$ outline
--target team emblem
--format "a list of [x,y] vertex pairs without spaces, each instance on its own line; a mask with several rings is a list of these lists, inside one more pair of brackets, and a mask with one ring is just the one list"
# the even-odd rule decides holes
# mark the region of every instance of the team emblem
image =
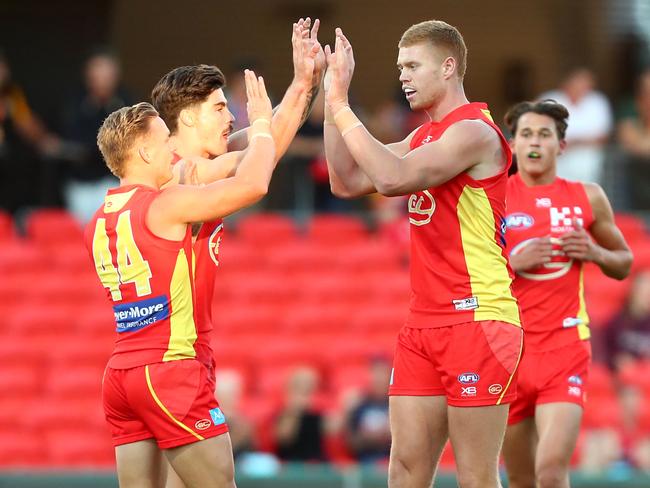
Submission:
[[436,207],[436,204],[434,198],[428,190],[424,190],[424,191],[413,194],[409,197],[408,203],[409,219],[410,223],[417,226],[427,225],[431,220]]
[[209,254],[216,266],[219,266],[218,253],[219,255],[219,248],[222,236],[223,224],[220,224],[212,233],[208,241],[208,246]]

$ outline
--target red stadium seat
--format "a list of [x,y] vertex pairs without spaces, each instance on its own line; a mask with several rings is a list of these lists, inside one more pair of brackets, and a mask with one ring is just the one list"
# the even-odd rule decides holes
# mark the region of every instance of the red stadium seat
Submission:
[[16,239],[17,235],[12,216],[8,213],[4,211],[0,210],[0,243]]
[[27,216],[25,224],[27,237],[38,244],[48,246],[53,245],[57,245],[63,242],[82,242],[82,228],[80,224],[71,214],[66,211],[58,209],[40,209],[34,211]]
[[298,237],[298,231],[294,221],[289,217],[280,214],[268,213],[259,213],[257,214],[251,214],[241,218],[237,224],[237,234],[239,238],[261,247],[282,244],[294,240]]
[[114,466],[114,449],[111,443],[110,435],[106,429],[93,429],[84,424],[82,419],[75,428],[59,428],[55,426],[44,432],[45,443],[47,450],[47,458],[51,466],[64,467],[106,468]]
[[73,367],[68,365],[55,368],[51,368],[46,379],[46,391],[49,396],[65,399],[78,398],[86,399],[91,398],[97,399],[97,402],[101,402],[101,387],[104,369],[103,365],[80,367]]
[[32,242],[21,240],[6,242],[0,244],[0,272],[4,277],[11,273],[29,274],[39,273],[50,264],[49,259],[45,252]]
[[629,243],[641,240],[647,240],[649,236],[646,229],[645,222],[641,218],[631,214],[615,213],[615,222],[617,226],[621,231],[626,239]]
[[640,389],[650,398],[650,360],[638,360],[625,365],[619,373],[619,379],[623,384],[636,387]]
[[0,392],[2,392],[3,396],[8,394],[16,396],[27,397],[36,395],[42,391],[45,382],[39,370],[28,365],[15,364],[13,365],[7,365],[0,370]]
[[15,427],[11,428],[0,428],[0,437],[0,467],[5,468],[25,468],[38,466],[41,467],[47,464],[46,456],[47,450],[41,437],[34,434],[28,435],[24,432],[18,430]]
[[313,217],[308,225],[307,235],[310,240],[322,243],[327,243],[331,245],[347,245],[355,241],[360,241],[367,240],[369,235],[367,227],[359,218],[348,215],[338,214],[318,214]]

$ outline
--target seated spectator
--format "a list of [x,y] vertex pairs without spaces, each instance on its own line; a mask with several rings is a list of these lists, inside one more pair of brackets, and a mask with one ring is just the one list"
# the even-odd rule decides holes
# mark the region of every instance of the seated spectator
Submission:
[[609,103],[605,95],[595,89],[596,82],[594,74],[586,68],[579,68],[571,71],[567,76],[559,89],[547,92],[541,95],[539,99],[552,99],[564,105],[568,110],[570,123],[566,133],[567,148],[558,159],[557,173],[560,177],[576,181],[602,183],[602,171],[604,160],[604,146],[610,135],[613,117]]
[[35,178],[39,173],[38,157],[54,157],[60,152],[61,142],[57,136],[48,131],[31,109],[22,88],[13,80],[10,66],[6,57],[0,51],[0,207],[4,207],[13,212],[22,206],[49,202],[40,202],[38,193],[40,181]]
[[608,322],[602,330],[602,346],[604,350],[604,361],[614,370],[620,371],[629,363],[635,360],[642,359],[650,360],[650,268],[641,271],[635,276],[627,303],[624,309]]
[[324,461],[323,443],[325,424],[324,416],[314,405],[314,396],[318,389],[319,379],[315,370],[308,367],[300,367],[293,372],[287,384],[285,401],[281,411],[276,419],[275,428],[277,455],[284,461]]
[[84,67],[84,83],[82,89],[70,99],[64,109],[63,122],[64,134],[67,139],[76,143],[79,149],[76,159],[68,168],[64,194],[66,206],[80,221],[86,222],[101,203],[109,187],[116,186],[117,180],[110,174],[99,152],[96,141],[98,129],[105,118],[114,111],[126,105],[131,105],[134,101],[120,84],[120,68],[116,56],[108,50],[96,50],[86,61]]
[[374,358],[370,365],[371,378],[369,389],[349,411],[347,415],[346,426],[346,436],[348,448],[358,461],[365,463],[388,460],[391,442],[388,407],[388,391],[391,368],[389,362],[382,358]]
[[636,114],[627,116],[621,119],[617,126],[618,140],[625,157],[626,168],[628,176],[628,181],[630,204],[632,208],[650,210],[650,68],[639,76],[636,89],[635,102]]

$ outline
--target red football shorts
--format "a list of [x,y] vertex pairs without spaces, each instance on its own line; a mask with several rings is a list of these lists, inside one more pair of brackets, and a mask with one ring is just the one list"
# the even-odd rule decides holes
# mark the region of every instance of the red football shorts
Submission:
[[209,370],[197,360],[178,360],[125,369],[106,368],[103,383],[103,399],[105,415],[111,429],[114,446],[155,438],[159,447],[165,449],[184,445],[225,433],[228,429],[224,416],[215,397],[213,384],[209,377]]
[[534,415],[536,405],[548,403],[563,402],[575,403],[584,408],[589,365],[591,361],[591,346],[589,341],[580,341],[554,350],[543,352],[535,352],[525,351],[519,369],[517,384],[518,397],[510,406],[508,424],[514,424]]
[[403,327],[398,336],[389,395],[419,396],[431,396],[446,395],[448,405],[463,407],[496,405],[510,403],[516,397],[516,375],[523,344],[523,333],[520,327],[504,322],[490,320],[464,323],[438,328],[419,328]]

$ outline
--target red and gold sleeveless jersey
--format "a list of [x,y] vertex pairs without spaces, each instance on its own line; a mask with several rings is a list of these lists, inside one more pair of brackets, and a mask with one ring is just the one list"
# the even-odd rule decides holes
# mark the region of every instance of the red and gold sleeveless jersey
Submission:
[[527,349],[538,351],[550,350],[590,337],[589,322],[584,300],[583,263],[572,259],[562,254],[557,238],[574,228],[572,224],[574,217],[587,230],[593,222],[592,209],[582,183],[556,178],[552,184],[528,187],[516,173],[509,178],[507,189],[507,247],[509,255],[515,255],[535,238],[548,236],[552,238],[554,251],[552,261],[534,269],[517,272],[513,288],[520,305]]
[[107,296],[113,306],[116,328],[116,342],[108,366],[117,369],[130,368],[147,364],[192,358],[196,357],[195,344],[197,337],[195,310],[192,239],[190,225],[182,241],[171,241],[156,236],[147,228],[145,220],[148,208],[160,191],[140,184],[109,189],[104,204],[96,213],[85,229],[84,240],[102,285],[106,288]]
[[[221,218],[213,221],[202,223],[193,245],[195,259],[194,265],[197,329],[198,336],[195,345],[197,359],[208,366],[212,363],[211,333],[213,329],[212,307],[217,269],[219,265],[218,255],[220,243],[223,236],[223,222]],[[175,152],[172,164],[176,164],[183,158]]]
[[414,135],[411,142],[411,150],[440,138],[448,127],[461,120],[482,120],[493,128],[498,135],[508,163],[503,172],[482,180],[475,180],[465,172],[438,186],[411,194],[408,201],[409,218],[411,226],[411,280],[412,288],[408,326],[424,328],[449,326],[460,323],[485,320],[496,320],[520,326],[518,306],[511,289],[512,275],[505,253],[505,198],[508,169],[511,163],[511,152],[507,142],[492,119],[485,103],[469,103],[450,112],[441,121],[424,124]]

